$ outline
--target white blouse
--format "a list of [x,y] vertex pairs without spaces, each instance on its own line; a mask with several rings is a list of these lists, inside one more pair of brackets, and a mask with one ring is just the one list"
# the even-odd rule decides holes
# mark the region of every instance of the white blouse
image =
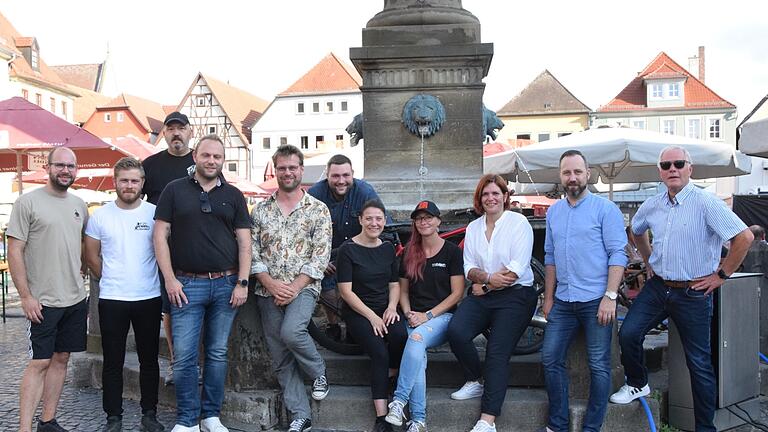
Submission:
[[533,230],[527,219],[521,214],[506,210],[496,222],[489,243],[485,237],[486,219],[485,215],[471,222],[467,227],[464,244],[464,272],[466,277],[472,268],[477,268],[489,273],[493,273],[505,270],[509,270],[519,276],[516,283],[531,287],[534,280],[533,273],[530,266],[533,244]]

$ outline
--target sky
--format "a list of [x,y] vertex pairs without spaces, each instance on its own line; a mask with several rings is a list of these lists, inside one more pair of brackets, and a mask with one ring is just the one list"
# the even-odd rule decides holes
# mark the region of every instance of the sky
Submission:
[[[348,0],[216,1],[136,0],[124,2],[97,0],[38,1],[20,0],[0,0],[0,10],[23,36],[36,36],[43,60],[50,65],[102,62],[109,48],[111,71],[106,80],[108,88],[154,100],[167,105],[178,105],[199,70],[269,101],[288,87],[331,51],[348,60],[349,48],[361,46],[361,33],[368,20],[384,8],[382,0]],[[486,82],[484,101],[491,110],[498,110],[546,68],[584,104],[595,110],[608,102],[663,50],[684,67],[702,44],[706,50],[706,84],[723,98],[736,105],[741,119],[768,93],[768,0],[733,0],[726,2],[705,2],[690,0],[632,2],[619,0],[568,1],[463,0],[462,5],[481,21],[482,43],[494,43],[494,55]]]

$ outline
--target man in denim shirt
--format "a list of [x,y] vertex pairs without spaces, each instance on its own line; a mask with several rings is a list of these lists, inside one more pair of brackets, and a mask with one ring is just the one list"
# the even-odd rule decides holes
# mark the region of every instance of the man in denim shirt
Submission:
[[[343,154],[336,154],[328,160],[326,171],[326,179],[315,183],[307,192],[328,206],[331,216],[333,232],[331,258],[321,283],[322,287],[321,296],[332,303],[337,303],[339,298],[336,289],[335,261],[337,248],[348,239],[360,233],[362,229],[359,222],[360,210],[362,206],[366,201],[379,198],[373,187],[366,181],[354,178],[351,160]],[[341,338],[341,332],[336,315],[326,310],[328,318],[328,327],[326,331],[329,336],[337,340]]]
[[611,338],[616,312],[617,291],[627,262],[625,247],[627,240],[623,224],[623,217],[617,206],[609,200],[590,194],[586,187],[590,172],[585,157],[578,150],[569,150],[562,154],[560,161],[560,178],[567,195],[548,210],[546,221],[545,258],[546,266],[544,312],[548,321],[542,353],[549,404],[547,432],[565,432],[569,430],[567,350],[581,328],[585,333],[588,362],[591,373],[590,393],[582,431],[596,432],[600,431],[605,415],[611,385],[610,366]]

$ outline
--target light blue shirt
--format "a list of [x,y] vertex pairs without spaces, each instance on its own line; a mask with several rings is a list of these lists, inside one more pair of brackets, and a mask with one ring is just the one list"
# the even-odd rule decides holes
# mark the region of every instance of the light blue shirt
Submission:
[[572,206],[565,197],[549,208],[546,219],[545,256],[545,265],[555,265],[557,284],[555,295],[559,300],[567,302],[587,302],[602,297],[606,291],[609,266],[626,266],[627,262],[625,247],[627,240],[622,213],[614,203],[606,199],[586,192],[586,196]]
[[729,209],[721,199],[689,183],[670,201],[668,194],[664,192],[645,201],[640,207],[632,220],[632,230],[635,235],[640,235],[650,229],[653,237],[650,264],[656,274],[665,280],[688,281],[712,274],[718,268],[721,249],[723,244],[748,227]]

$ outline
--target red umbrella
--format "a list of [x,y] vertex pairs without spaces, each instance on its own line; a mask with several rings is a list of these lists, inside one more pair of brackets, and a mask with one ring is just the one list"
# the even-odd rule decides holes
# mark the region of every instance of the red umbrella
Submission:
[[22,187],[20,174],[24,171],[34,171],[45,165],[47,152],[54,147],[63,146],[70,148],[76,153],[79,168],[104,168],[113,166],[124,154],[112,146],[87,131],[69,123],[65,120],[20,97],[15,97],[0,102],[0,172],[17,172],[20,192]]
[[[72,187],[89,189],[99,191],[109,191],[115,189],[112,168],[86,168],[77,170],[77,175]],[[22,176],[23,183],[28,183],[43,184],[47,183],[49,177],[47,172],[43,170],[39,170],[34,172],[28,173]]]
[[251,196],[260,197],[264,198],[269,196],[271,193],[263,189],[254,183],[240,177],[231,174],[226,177],[227,182],[239,189],[245,196]]

